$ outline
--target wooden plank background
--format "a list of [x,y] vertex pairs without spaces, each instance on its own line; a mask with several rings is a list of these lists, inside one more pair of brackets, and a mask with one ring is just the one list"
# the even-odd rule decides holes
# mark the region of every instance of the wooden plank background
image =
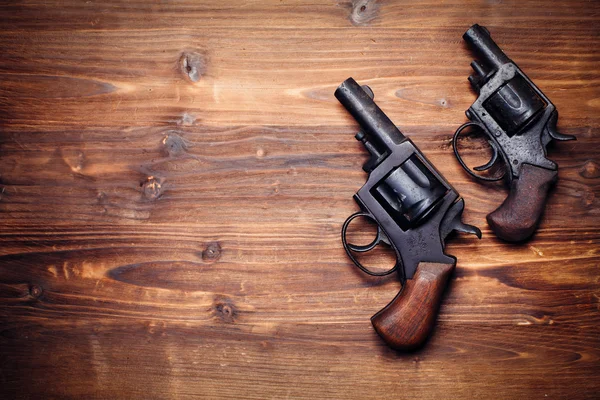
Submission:
[[[0,4],[0,390],[6,398],[40,399],[331,398],[446,398],[581,399],[599,397],[600,376],[600,178],[600,1],[278,1],[25,1]],[[344,254],[338,234],[343,220],[357,209],[351,197],[366,179],[361,167],[367,155],[353,137],[357,126],[332,95],[337,85],[350,76],[372,87],[380,106],[444,173],[466,200],[465,220],[482,228],[485,238],[455,237],[447,248],[459,261],[433,336],[423,350],[407,355],[386,348],[371,328],[369,317],[388,303],[400,288],[396,278],[369,278],[353,267]],[[475,97],[467,82],[472,57],[460,37],[475,22],[487,26],[499,44],[559,107],[559,131],[577,136],[577,141],[557,144],[548,154],[560,164],[560,176],[537,235],[525,245],[508,245],[494,238],[484,216],[500,204],[507,191],[500,185],[481,185],[469,179],[453,157],[449,139]],[[378,254],[376,262],[390,261]]]

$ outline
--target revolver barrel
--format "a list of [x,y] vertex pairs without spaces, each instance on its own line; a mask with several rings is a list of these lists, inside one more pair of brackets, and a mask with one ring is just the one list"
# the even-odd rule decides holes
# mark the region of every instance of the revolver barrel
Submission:
[[486,28],[482,27],[475,23],[463,36],[463,38],[468,44],[476,55],[488,70],[495,70],[500,68],[504,64],[510,62],[510,60],[493,40]]
[[[370,139],[374,140],[376,145],[383,145],[386,149],[378,149],[381,154],[386,153],[395,145],[400,143],[406,139],[400,131],[375,103],[366,91],[353,79],[353,78],[349,78],[339,86],[335,92],[335,96],[340,102],[350,113],[359,124],[362,130]],[[364,142],[362,136],[356,138]]]

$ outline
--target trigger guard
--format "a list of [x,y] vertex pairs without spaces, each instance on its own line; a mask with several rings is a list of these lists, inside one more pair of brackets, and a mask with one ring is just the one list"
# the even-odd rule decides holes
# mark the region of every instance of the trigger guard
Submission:
[[[389,241],[372,215],[365,212],[358,212],[351,215],[343,224],[341,233],[342,237],[342,242],[347,255],[355,265],[357,267],[364,272],[373,276],[383,276],[393,273],[398,267],[399,263],[398,259],[392,268],[386,271],[379,272],[375,272],[362,265],[356,258],[352,252],[366,252],[371,250],[382,242],[389,245]],[[369,219],[377,224],[377,235],[371,243],[363,246],[354,245],[347,242],[346,236],[347,228],[352,221],[359,217],[364,217]]]
[[[452,139],[452,145],[455,156],[463,169],[470,175],[475,178],[486,181],[498,181],[503,179],[507,172],[504,172],[501,176],[492,178],[477,174],[472,171],[466,164],[460,155],[458,149],[458,139],[463,130],[471,126],[475,126],[477,127],[488,136],[489,136],[485,127],[480,124],[476,122],[471,121],[464,124],[459,127],[456,131]],[[495,162],[497,158],[498,150],[488,139],[488,142],[492,148],[495,153],[494,162],[492,163],[487,163],[481,167],[487,166],[491,167]]]
[[[363,212],[358,212],[351,215],[345,222],[342,229],[342,240],[347,247],[351,250],[355,252],[366,252],[371,250],[379,244],[382,240],[382,234],[381,229],[375,220],[370,214]],[[346,236],[347,229],[349,225],[352,221],[359,217],[364,217],[371,220],[376,224],[377,228],[377,232],[376,236],[372,242],[366,245],[355,245],[347,241]]]
[[[377,246],[382,240],[382,233],[381,229],[373,217],[369,214],[361,212],[359,212],[352,215],[348,218],[344,224],[343,231],[343,240],[347,245],[349,249],[355,252],[367,252],[371,250]],[[376,223],[377,228],[377,232],[376,236],[370,244],[364,245],[355,245],[347,242],[346,237],[346,232],[347,228],[352,221],[359,217],[364,217]]]
[[491,140],[487,140],[488,144],[489,144],[493,151],[493,152],[492,156],[488,162],[483,165],[479,166],[473,168],[473,170],[480,172],[481,172],[485,171],[489,169],[497,162],[498,158],[498,150],[496,144]]

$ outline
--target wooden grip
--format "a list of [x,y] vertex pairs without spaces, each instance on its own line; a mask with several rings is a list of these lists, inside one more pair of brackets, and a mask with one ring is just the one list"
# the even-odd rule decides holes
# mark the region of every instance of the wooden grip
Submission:
[[434,325],[444,291],[455,264],[445,264],[421,262],[418,267],[413,279],[407,280],[402,291],[383,309],[371,318],[372,323],[376,331],[389,346],[398,350],[413,350],[423,345],[430,333]]
[[557,179],[557,172],[527,164],[523,164],[519,179],[514,179],[511,186],[510,193],[500,207],[487,216],[487,221],[491,228],[498,237],[509,242],[515,242],[522,241],[530,237],[536,229],[543,212],[549,190]]

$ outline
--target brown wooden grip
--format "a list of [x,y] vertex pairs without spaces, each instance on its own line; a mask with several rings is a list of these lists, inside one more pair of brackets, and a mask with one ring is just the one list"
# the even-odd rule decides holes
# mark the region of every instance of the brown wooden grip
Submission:
[[549,190],[557,179],[557,172],[527,164],[522,165],[519,179],[514,179],[511,186],[510,193],[500,207],[487,216],[487,221],[491,228],[498,237],[509,242],[515,242],[522,241],[530,237],[536,229],[543,212]]
[[407,280],[402,291],[383,309],[371,318],[372,323],[376,331],[389,346],[398,350],[414,350],[424,344],[434,325],[444,291],[455,264],[445,264],[421,262],[418,267],[413,279]]

